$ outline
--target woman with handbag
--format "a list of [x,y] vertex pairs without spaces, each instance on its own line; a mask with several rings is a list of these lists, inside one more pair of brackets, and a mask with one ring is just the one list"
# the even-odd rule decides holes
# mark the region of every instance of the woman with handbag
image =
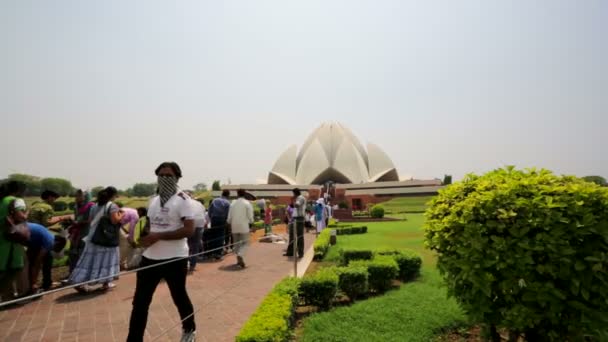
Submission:
[[[114,287],[112,281],[120,271],[119,262],[119,238],[122,215],[117,205],[112,202],[117,195],[117,190],[113,187],[108,187],[98,193],[98,198],[97,202],[91,209],[90,214],[91,222],[89,232],[87,236],[84,240],[86,243],[83,252],[70,277],[70,283],[76,284],[93,280],[102,279],[94,284],[102,284],[101,290],[106,290]],[[87,292],[88,286],[81,286],[74,288],[81,293]]]

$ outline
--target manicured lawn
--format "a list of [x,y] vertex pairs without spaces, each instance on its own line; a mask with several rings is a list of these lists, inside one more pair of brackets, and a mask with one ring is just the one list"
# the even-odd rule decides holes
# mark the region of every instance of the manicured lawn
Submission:
[[426,203],[431,200],[433,196],[420,196],[416,197],[411,197],[395,198],[389,201],[382,203],[386,210],[392,214],[407,213],[419,213],[425,211],[427,207]]
[[435,267],[435,259],[432,253],[424,248],[422,227],[424,220],[423,214],[407,214],[408,221],[396,222],[368,223],[368,234],[338,236],[337,246],[332,246],[322,265],[331,265],[339,257],[339,248],[364,248],[377,249],[386,248],[409,249],[416,251],[423,257],[422,276],[415,282],[404,284],[397,290],[390,291],[385,295],[358,302],[351,306],[338,308],[328,312],[315,314],[305,319],[302,327],[298,332],[298,340],[303,342],[316,341],[425,341],[432,341],[440,330],[465,324],[465,316],[454,300],[447,298],[446,290]]

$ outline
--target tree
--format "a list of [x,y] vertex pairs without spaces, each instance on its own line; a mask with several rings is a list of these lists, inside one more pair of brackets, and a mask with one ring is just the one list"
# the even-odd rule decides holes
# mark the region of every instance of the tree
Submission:
[[588,176],[582,177],[582,179],[588,182],[596,183],[597,184],[601,186],[607,186],[608,184],[605,178],[601,176],[593,175],[592,176]]
[[18,181],[22,182],[26,185],[26,189],[25,196],[39,196],[42,191],[40,178],[35,176],[24,174],[12,174],[8,176],[7,181]]
[[42,191],[43,190],[50,190],[55,192],[62,196],[69,196],[74,192],[74,188],[69,180],[64,179],[60,178],[45,178],[40,181]]
[[212,184],[212,190],[215,191],[221,191],[221,185],[219,180],[215,180]]
[[154,195],[156,192],[157,184],[155,183],[136,183],[133,187],[131,191],[131,195],[133,196],[140,197],[148,197]]
[[448,185],[452,184],[452,175],[450,175],[446,174],[445,176],[444,174],[443,185]]
[[199,183],[194,186],[194,191],[197,192],[203,192],[207,191],[207,184],[205,183]]

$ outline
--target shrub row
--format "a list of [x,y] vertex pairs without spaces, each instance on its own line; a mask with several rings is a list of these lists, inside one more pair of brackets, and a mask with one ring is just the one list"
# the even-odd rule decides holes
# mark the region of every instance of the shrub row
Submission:
[[236,342],[282,341],[287,341],[290,337],[290,328],[295,311],[298,299],[299,287],[299,279],[290,277],[285,279],[275,286],[271,292],[267,295],[260,305],[246,323],[236,338]]
[[330,237],[331,231],[328,229],[324,229],[319,235],[315,241],[313,246],[314,252],[314,260],[322,260],[325,255],[329,249],[330,245]]
[[332,268],[324,268],[313,274],[305,276],[301,282],[300,289],[301,295],[307,305],[313,305],[323,309],[328,309],[338,290],[339,278],[337,272]]
[[373,252],[371,250],[353,249],[341,249],[340,254],[341,264],[345,266],[349,264],[352,260],[371,260],[373,256]]
[[378,255],[371,260],[355,260],[350,262],[348,266],[367,268],[369,284],[369,289],[379,293],[387,291],[391,287],[393,279],[397,279],[399,272],[399,268],[397,263],[393,257]]
[[360,234],[366,234],[368,229],[366,225],[362,227],[343,227],[333,228],[336,229],[337,235],[343,235]]

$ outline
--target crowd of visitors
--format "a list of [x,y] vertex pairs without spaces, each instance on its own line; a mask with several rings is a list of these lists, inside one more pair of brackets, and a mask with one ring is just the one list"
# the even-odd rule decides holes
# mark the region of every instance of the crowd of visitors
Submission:
[[[197,263],[204,258],[219,261],[229,252],[235,252],[237,266],[246,268],[245,258],[256,213],[244,190],[237,190],[237,200],[230,201],[230,191],[224,190],[221,196],[210,201],[208,211],[203,200],[194,199],[192,194],[179,189],[178,182],[182,175],[181,170],[175,162],[164,162],[155,171],[157,178],[157,194],[150,199],[148,207],[128,208],[116,202],[118,191],[112,186],[97,192],[94,202],[89,191],[77,190],[74,194],[74,209],[71,215],[56,215],[52,207],[60,195],[50,190],[43,191],[39,200],[28,208],[24,199],[25,183],[11,181],[0,186],[0,302],[49,290],[53,284],[52,272],[54,260],[66,259],[70,274],[61,282],[72,285],[80,293],[111,289],[121,270],[137,268],[137,281],[133,302],[128,341],[142,341],[147,321],[148,310],[157,285],[165,279],[183,322],[183,341],[192,341],[196,333],[193,308],[186,289],[186,275],[195,271]],[[298,189],[294,189],[292,203],[286,208],[284,220],[289,230],[289,242],[285,256],[304,257],[304,230],[313,227],[319,232],[325,227],[330,216],[329,207],[322,198],[310,204]],[[266,235],[273,234],[273,211],[271,201],[259,200],[255,203]],[[42,286],[38,288],[39,272],[42,271]],[[297,251],[293,249],[297,239]]]

